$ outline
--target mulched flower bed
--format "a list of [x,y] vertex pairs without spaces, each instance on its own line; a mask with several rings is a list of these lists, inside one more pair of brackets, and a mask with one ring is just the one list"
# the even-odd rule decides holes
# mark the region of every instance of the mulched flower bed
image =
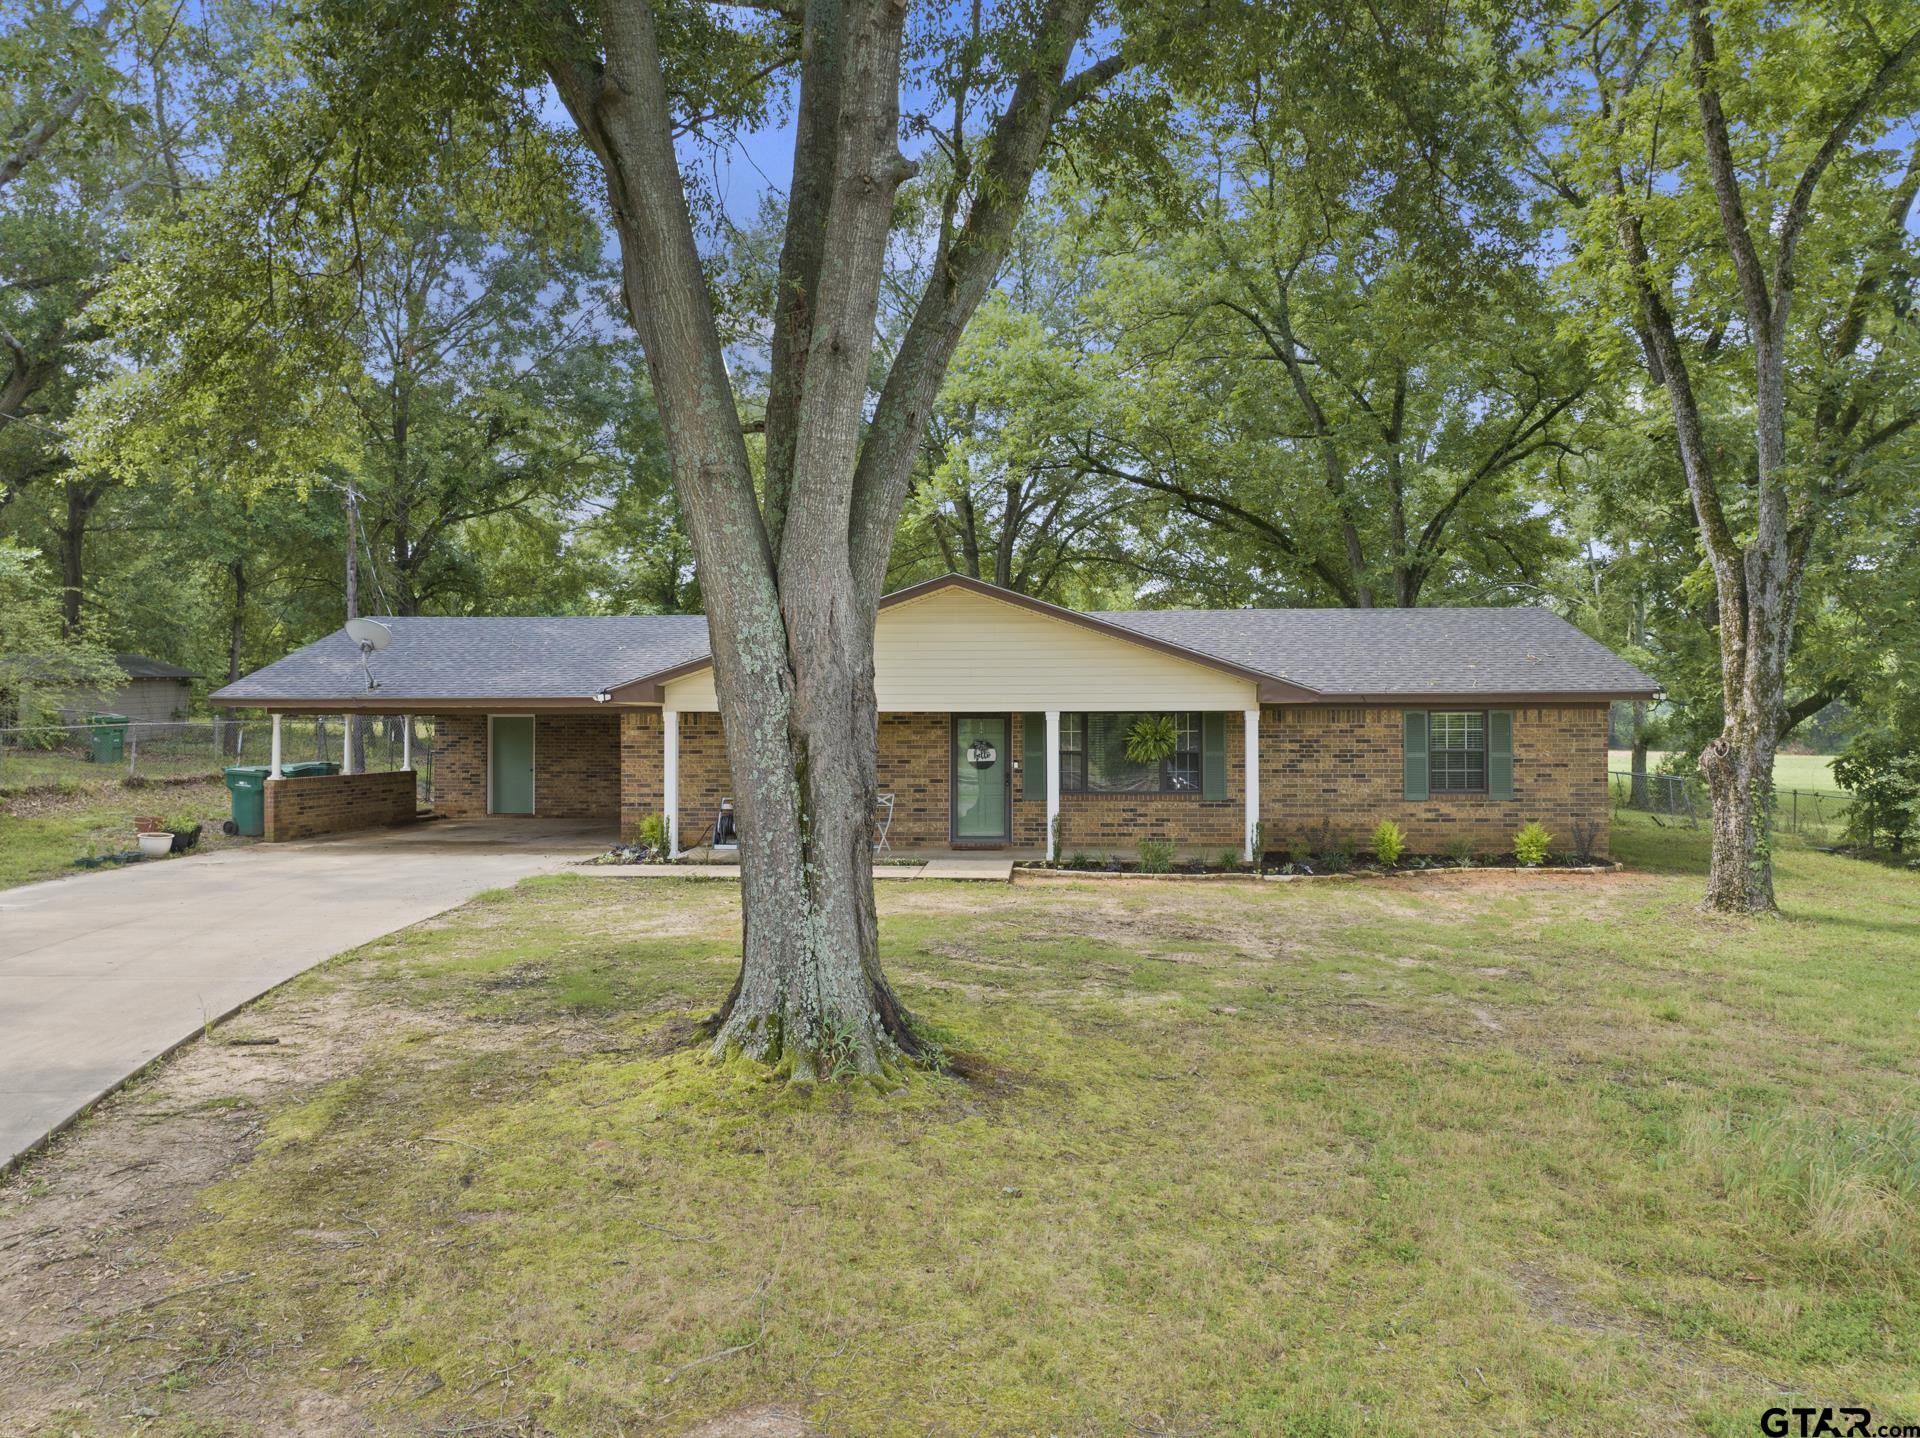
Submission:
[[1016,865],[1017,871],[1042,875],[1095,878],[1126,877],[1212,879],[1393,877],[1426,873],[1537,869],[1567,872],[1611,872],[1623,866],[1611,859],[1553,854],[1541,865],[1522,865],[1511,855],[1478,856],[1464,861],[1449,856],[1409,856],[1389,867],[1370,859],[1341,861],[1310,857],[1297,859],[1284,852],[1270,852],[1260,867],[1244,864],[1227,865],[1199,860],[1177,860],[1167,870],[1143,870],[1138,860],[1109,859],[1084,864],[1025,861]]

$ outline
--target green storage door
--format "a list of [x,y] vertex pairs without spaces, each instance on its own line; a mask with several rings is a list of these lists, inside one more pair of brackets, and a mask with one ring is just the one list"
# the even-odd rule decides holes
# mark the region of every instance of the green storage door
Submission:
[[494,716],[490,722],[490,813],[529,816],[534,813],[534,719],[530,716]]

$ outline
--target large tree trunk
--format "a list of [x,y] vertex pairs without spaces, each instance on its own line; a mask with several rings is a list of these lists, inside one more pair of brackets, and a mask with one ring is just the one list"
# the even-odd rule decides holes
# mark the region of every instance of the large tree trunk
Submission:
[[900,49],[906,7],[897,0],[815,0],[804,7],[793,171],[772,341],[762,477],[750,463],[709,290],[690,223],[655,15],[645,0],[599,8],[603,62],[569,42],[546,59],[558,93],[603,168],[622,255],[625,302],[643,346],[705,599],[741,849],[744,932],[740,975],[712,1025],[714,1050],[775,1064],[799,1080],[876,1071],[921,1047],[881,971],[872,885],[870,833],[877,733],[872,634],[882,580],[928,411],[959,337],[1000,264],[1062,96],[1063,69],[1089,14],[1088,0],[1050,0],[1029,69],[1018,78],[982,160],[983,179],[964,223],[942,231],[929,280],[877,402],[868,410],[869,359],[897,187],[913,172],[898,151]]

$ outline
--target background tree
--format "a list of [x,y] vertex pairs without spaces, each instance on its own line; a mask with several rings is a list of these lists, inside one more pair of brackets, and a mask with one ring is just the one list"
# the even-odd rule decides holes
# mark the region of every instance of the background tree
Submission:
[[1774,753],[1793,714],[1787,703],[1788,668],[1809,561],[1838,514],[1899,470],[1920,409],[1912,383],[1913,323],[1900,261],[1913,247],[1907,224],[1920,174],[1912,144],[1920,29],[1905,7],[1743,4],[1714,11],[1702,0],[1672,6],[1578,10],[1560,31],[1561,115],[1570,137],[1567,154],[1540,154],[1538,174],[1569,204],[1591,293],[1614,306],[1665,399],[1713,590],[1721,675],[1721,729],[1700,756],[1714,802],[1714,843],[1707,904],[1730,912],[1771,912],[1770,805]]

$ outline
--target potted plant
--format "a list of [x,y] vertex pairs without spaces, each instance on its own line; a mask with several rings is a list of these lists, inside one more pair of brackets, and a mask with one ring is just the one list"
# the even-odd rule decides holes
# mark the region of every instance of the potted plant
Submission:
[[134,829],[137,834],[157,832],[165,827],[165,822],[162,816],[154,815],[136,815],[133,819]]
[[164,857],[172,851],[174,840],[172,833],[164,829],[137,831],[136,837],[139,851],[142,858],[149,859]]
[[185,852],[193,848],[201,840],[203,825],[189,816],[169,816],[160,827],[171,835],[173,852]]

